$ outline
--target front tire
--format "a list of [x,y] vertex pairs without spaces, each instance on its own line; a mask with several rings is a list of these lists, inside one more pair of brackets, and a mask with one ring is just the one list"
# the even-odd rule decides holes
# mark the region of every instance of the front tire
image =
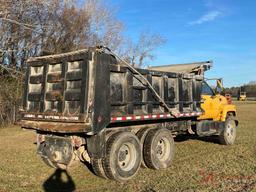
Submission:
[[224,145],[233,145],[235,141],[236,137],[236,133],[237,127],[235,119],[233,116],[230,116],[226,119],[225,126],[224,130],[220,133],[219,138],[220,143]]
[[106,151],[106,155],[103,162],[103,167],[108,178],[121,182],[127,181],[127,180],[131,178],[136,174],[140,167],[142,158],[140,141],[138,139],[133,133],[129,132],[119,132],[114,134],[107,140]]

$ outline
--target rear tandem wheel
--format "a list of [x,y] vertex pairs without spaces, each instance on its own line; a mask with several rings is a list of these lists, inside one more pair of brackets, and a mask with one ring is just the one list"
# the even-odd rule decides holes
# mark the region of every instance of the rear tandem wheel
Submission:
[[103,168],[103,158],[91,158],[91,164],[94,174],[102,178],[107,179],[109,178],[107,177]]
[[[92,168],[92,169],[95,175],[105,179],[109,179],[108,178],[105,173],[105,171],[103,167],[103,161],[104,157],[101,158],[93,157],[91,159],[91,163],[90,161]],[[111,131],[106,134],[106,139],[105,137],[106,141],[107,141],[109,137],[110,137],[117,132]]]
[[174,139],[173,139],[171,131],[167,129],[153,129],[148,132],[148,133],[145,139],[143,150],[144,159],[145,163],[149,168],[159,170],[157,169],[162,169],[167,168],[171,165],[174,155],[175,150],[174,147]]
[[121,182],[127,181],[129,179],[135,175],[139,169],[141,162],[142,156],[141,151],[141,147],[140,143],[138,139],[133,133],[129,132],[118,132],[114,134],[110,136],[111,137],[107,140],[106,149],[106,155],[104,159],[103,160],[103,166],[106,176],[111,179]]
[[145,141],[145,139],[149,131],[150,130],[153,128],[146,128],[139,130],[136,134],[136,135],[140,141],[141,145],[142,157],[141,167],[143,168],[147,168],[147,165],[145,164],[143,152],[143,148]]

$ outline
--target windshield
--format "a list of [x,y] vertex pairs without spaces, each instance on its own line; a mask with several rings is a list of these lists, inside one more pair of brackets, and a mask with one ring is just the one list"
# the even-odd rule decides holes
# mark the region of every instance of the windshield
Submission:
[[212,88],[204,81],[202,85],[202,93],[200,94],[204,95],[208,95],[213,96],[214,94],[214,92]]

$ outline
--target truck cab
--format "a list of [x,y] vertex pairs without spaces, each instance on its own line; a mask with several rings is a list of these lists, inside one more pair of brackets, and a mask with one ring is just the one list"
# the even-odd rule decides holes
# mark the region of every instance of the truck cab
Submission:
[[222,79],[207,79],[216,81],[216,86],[214,90],[208,83],[205,79],[202,84],[202,89],[201,96],[202,100],[201,107],[204,111],[202,115],[198,117],[198,121],[196,131],[199,136],[205,136],[218,135],[220,143],[226,145],[230,145],[234,144],[236,136],[236,128],[238,125],[238,121],[236,118],[237,113],[236,110],[236,106],[232,104],[232,100],[230,99],[230,95],[223,96],[224,92],[224,88],[223,86]]
[[236,116],[236,106],[229,102],[227,98],[220,93],[223,91],[223,87],[222,82],[220,79],[216,79],[217,85],[215,89],[215,90],[206,82],[208,81],[204,81],[202,85],[202,92],[201,96],[202,100],[201,106],[205,113],[198,118],[199,120],[210,119],[214,121],[222,121],[224,122],[228,116],[229,115],[233,114],[231,115]]

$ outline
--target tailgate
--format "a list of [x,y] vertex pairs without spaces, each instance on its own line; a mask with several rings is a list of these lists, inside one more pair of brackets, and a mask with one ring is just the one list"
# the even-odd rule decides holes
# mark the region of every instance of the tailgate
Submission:
[[85,122],[87,105],[88,81],[88,68],[91,58],[91,54],[86,50],[80,50],[82,51],[72,52],[67,54],[63,54],[48,56],[33,58],[28,61],[28,68],[26,78],[26,83],[24,93],[22,119],[25,120],[30,120],[72,122]]

